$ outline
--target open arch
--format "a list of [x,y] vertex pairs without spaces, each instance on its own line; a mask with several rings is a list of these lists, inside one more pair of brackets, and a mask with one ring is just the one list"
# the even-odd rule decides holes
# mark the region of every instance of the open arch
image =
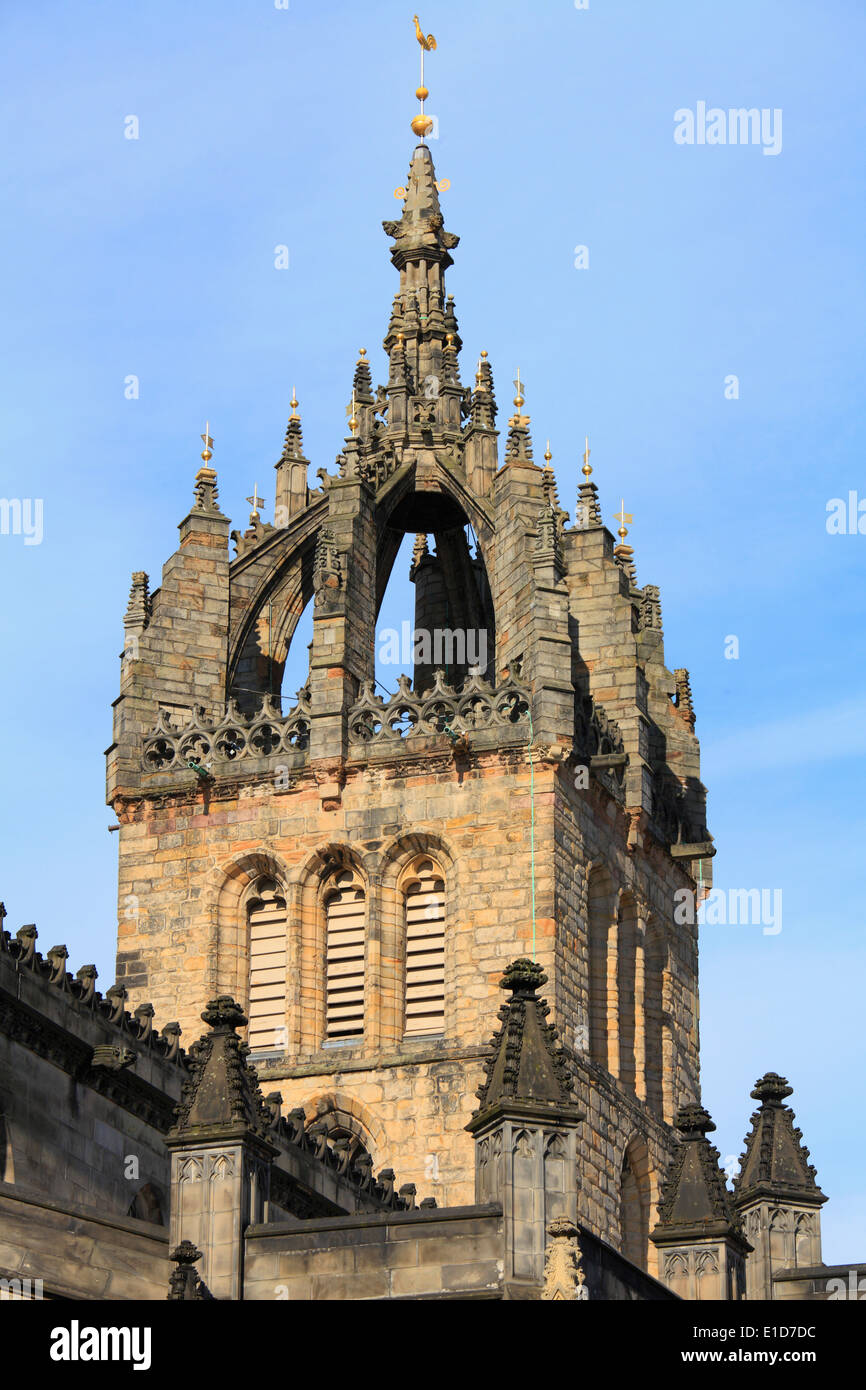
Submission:
[[434,683],[436,670],[443,670],[446,683],[458,688],[473,668],[489,679],[495,672],[495,620],[491,590],[481,543],[464,508],[445,493],[408,491],[390,510],[377,555],[377,677],[386,689],[394,690],[399,674],[410,675],[416,692],[421,693]]
[[664,998],[668,951],[666,939],[660,925],[652,920],[647,928],[645,958],[645,1052],[646,1102],[653,1114],[662,1119],[665,1115],[664,1079],[666,1072],[666,1055],[669,1029],[666,1024]]
[[129,1206],[127,1214],[131,1217],[159,1225],[166,1225],[166,1204],[165,1197],[158,1185],[151,1183],[147,1183],[138,1190]]
[[650,1161],[646,1141],[641,1137],[634,1137],[627,1146],[624,1153],[620,1179],[620,1221],[621,1247],[623,1255],[643,1270],[647,1270],[649,1263],[649,1237],[652,1190]]
[[326,1091],[316,1093],[301,1104],[306,1114],[308,1129],[313,1123],[323,1122],[334,1137],[351,1136],[358,1152],[367,1151],[377,1166],[382,1162],[386,1137],[384,1127],[358,1099],[343,1091]]
[[615,936],[613,930],[613,885],[609,870],[598,864],[591,869],[588,882],[588,944],[589,966],[588,979],[589,1001],[589,1039],[591,1060],[606,1068],[610,1066],[616,1035],[612,1026],[615,974]]
[[633,1091],[636,1087],[638,1026],[637,1003],[637,956],[638,948],[636,903],[631,893],[623,893],[620,898],[617,915],[617,985],[616,998],[618,1045],[618,1058],[617,1075],[623,1087]]

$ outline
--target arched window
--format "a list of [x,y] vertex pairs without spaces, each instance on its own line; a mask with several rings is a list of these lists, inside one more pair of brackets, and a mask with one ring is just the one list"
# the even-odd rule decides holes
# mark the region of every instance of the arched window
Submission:
[[624,1156],[621,1178],[620,1201],[621,1244],[623,1255],[643,1270],[647,1270],[651,1198],[648,1149],[643,1139],[633,1139],[628,1146]]
[[436,1036],[444,1033],[445,890],[445,883],[440,871],[431,859],[425,857],[417,861],[403,885],[405,908],[405,1009],[404,1036]]
[[338,872],[330,881],[325,892],[326,933],[326,969],[325,1034],[328,1041],[361,1038],[364,1032],[365,978],[365,892],[356,874],[349,869]]
[[665,940],[659,927],[654,924],[648,931],[646,942],[645,1048],[646,1099],[651,1111],[660,1118],[664,1116],[665,1034],[664,1007],[664,975],[667,957]]
[[636,980],[637,924],[635,902],[630,894],[624,894],[621,898],[618,917],[617,980],[618,1035],[619,1043],[618,1076],[622,1086],[634,1090],[636,1081],[636,1046],[637,1042],[636,1019]]
[[143,1186],[135,1195],[128,1209],[128,1216],[156,1224],[165,1225],[164,1206],[164,1201],[159,1189],[152,1182]]
[[609,873],[603,867],[594,867],[590,873],[588,886],[589,1006],[589,1047],[591,1060],[606,1068],[610,1066],[609,1041],[611,1036],[609,1012],[613,994],[609,973],[611,967],[610,950],[612,931],[612,884]]
[[249,1024],[248,1041],[251,1049],[274,1049],[287,1046],[286,1015],[286,902],[274,879],[260,879],[247,906],[250,945],[249,1006]]

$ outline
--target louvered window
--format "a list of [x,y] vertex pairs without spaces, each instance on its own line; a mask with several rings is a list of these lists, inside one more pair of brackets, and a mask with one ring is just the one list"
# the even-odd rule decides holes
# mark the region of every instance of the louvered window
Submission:
[[365,893],[353,873],[345,870],[333,880],[333,888],[326,897],[326,1039],[330,1041],[363,1037],[364,1027],[365,962]]
[[266,880],[257,885],[255,896],[248,905],[250,936],[249,1046],[254,1049],[273,1049],[286,1046],[286,903],[274,882]]
[[445,885],[438,869],[431,860],[422,860],[404,887],[406,922],[405,1023],[405,1036],[440,1035],[444,1032],[444,995]]

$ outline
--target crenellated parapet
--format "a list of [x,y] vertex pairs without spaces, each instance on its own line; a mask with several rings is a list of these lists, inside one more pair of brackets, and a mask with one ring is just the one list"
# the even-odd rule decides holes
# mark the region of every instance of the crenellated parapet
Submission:
[[66,967],[68,956],[66,945],[56,945],[43,955],[36,948],[38,931],[33,924],[24,926],[13,935],[0,929],[0,1036],[58,1066],[77,1083],[99,1092],[164,1134],[170,1126],[177,1093],[188,1066],[188,1058],[180,1046],[181,1029],[175,1021],[155,1028],[153,1006],[145,1001],[130,1011],[125,1007],[129,992],[120,981],[103,994],[95,988],[98,972],[93,964],[84,965],[73,975]]

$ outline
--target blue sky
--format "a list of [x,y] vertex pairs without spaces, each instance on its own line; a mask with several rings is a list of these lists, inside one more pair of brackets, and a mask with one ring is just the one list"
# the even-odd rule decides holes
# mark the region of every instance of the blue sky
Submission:
[[[661,585],[668,665],[691,669],[720,886],[782,888],[783,930],[707,926],[702,937],[703,1084],[722,1156],[740,1152],[757,1075],[782,1070],[825,1191],[825,1259],[839,1262],[866,1254],[866,1187],[860,1166],[864,928],[861,884],[866,697],[863,579],[866,536],[826,534],[826,502],[855,490],[865,499],[863,176],[866,12],[856,1],[746,0],[653,6],[632,1],[440,4],[420,16],[440,43],[426,70],[440,137],[432,143],[448,227],[463,237],[448,281],[460,318],[467,381],[480,348],[488,348],[504,413],[520,366],[538,453],[550,436],[563,504],[572,508],[585,432],[608,523],[625,497],[640,582]],[[269,501],[294,383],[313,469],[334,464],[358,347],[367,347],[378,380],[386,375],[381,345],[396,280],[381,227],[409,164],[418,54],[405,5],[220,0],[36,6],[5,0],[2,22],[3,177],[2,497],[44,499],[43,543],[0,534],[4,757],[2,893],[12,928],[36,920],[43,949],[65,940],[74,966],[95,958],[104,988],[113,981],[116,849],[102,781],[130,571],[146,568],[155,587],[189,503],[204,421],[210,419],[223,508],[243,528],[254,481]],[[674,143],[674,112],[707,106],[782,109],[782,150]],[[394,585],[382,622],[409,617],[405,585]],[[289,269],[274,269],[274,246],[289,246]],[[140,139],[124,139],[126,116],[139,117]],[[575,246],[589,247],[589,269],[574,269]],[[739,400],[724,399],[728,375],[739,377]],[[124,399],[128,375],[140,378],[139,399]],[[728,636],[739,638],[739,659],[724,659]]]

